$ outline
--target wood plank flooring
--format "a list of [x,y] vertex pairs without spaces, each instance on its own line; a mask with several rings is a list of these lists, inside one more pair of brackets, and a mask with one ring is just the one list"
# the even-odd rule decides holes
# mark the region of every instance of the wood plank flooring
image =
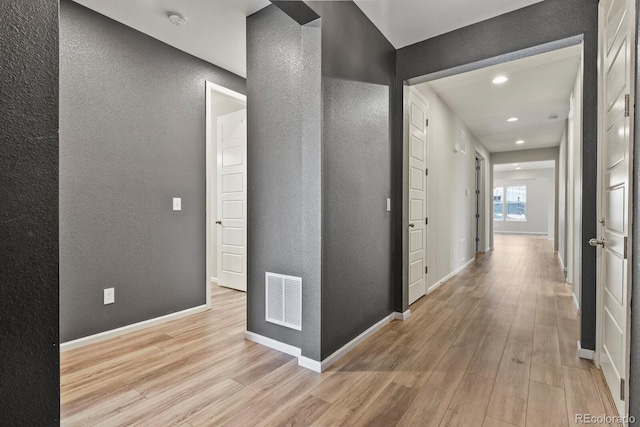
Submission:
[[312,426],[574,426],[575,414],[616,415],[600,372],[590,362],[579,359],[576,353],[579,325],[569,286],[564,283],[557,257],[553,254],[551,242],[541,237],[496,235],[494,251],[477,257],[477,262],[413,305],[410,319],[392,322],[349,353],[322,375],[298,367],[295,358],[244,340],[246,295],[213,285],[213,310],[61,354],[61,424],[71,426]]

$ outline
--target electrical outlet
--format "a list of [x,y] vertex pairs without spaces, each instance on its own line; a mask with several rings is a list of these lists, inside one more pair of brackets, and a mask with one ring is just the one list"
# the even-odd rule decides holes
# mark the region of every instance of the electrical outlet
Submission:
[[114,288],[106,288],[108,289],[104,289],[104,305],[113,304],[115,301],[115,292]]

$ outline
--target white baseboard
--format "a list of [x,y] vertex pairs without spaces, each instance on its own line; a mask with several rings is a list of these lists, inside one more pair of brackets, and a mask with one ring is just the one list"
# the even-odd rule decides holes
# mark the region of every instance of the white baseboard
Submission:
[[212,283],[216,283],[218,282],[218,278],[216,277],[211,276],[211,281]]
[[245,331],[244,336],[246,340],[252,341],[287,354],[300,358],[301,356],[301,349],[297,347],[257,334],[249,331]]
[[366,330],[322,361],[317,361],[301,355],[301,349],[264,336],[247,331],[245,331],[245,339],[258,343],[298,358],[298,365],[316,372],[323,372],[342,357],[371,335],[389,323],[396,318],[396,312],[390,314]]
[[323,371],[322,367],[322,363],[318,361],[302,356],[299,356],[298,359],[298,365],[307,369],[320,373]]
[[387,316],[376,323],[339,349],[325,359],[321,363],[321,371],[324,371],[342,357],[371,335],[376,332],[396,318],[394,313],[392,313]]
[[206,311],[208,307],[205,305],[199,306],[162,316],[136,323],[96,334],[70,341],[60,344],[60,353],[95,343],[136,331],[174,320]]
[[460,267],[452,272],[432,285],[427,289],[427,294],[429,294],[434,291],[454,276],[462,271],[472,264],[473,264],[475,260],[476,259],[472,258]]
[[394,313],[395,317],[396,320],[400,320],[402,321],[406,320],[410,317],[411,313],[411,310],[409,309],[403,313],[399,312],[396,312]]
[[575,306],[578,311],[578,315],[580,312],[580,306],[576,296],[575,293],[572,293],[572,298]]
[[581,344],[580,341],[577,341],[577,346],[578,356],[583,359],[590,360],[594,360],[594,357],[595,351],[581,348]]

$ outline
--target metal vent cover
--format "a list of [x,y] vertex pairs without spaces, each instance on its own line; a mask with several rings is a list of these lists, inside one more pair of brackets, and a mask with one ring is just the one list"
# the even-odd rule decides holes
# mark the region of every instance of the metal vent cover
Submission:
[[302,278],[267,272],[265,280],[266,298],[266,321],[297,330],[302,330]]

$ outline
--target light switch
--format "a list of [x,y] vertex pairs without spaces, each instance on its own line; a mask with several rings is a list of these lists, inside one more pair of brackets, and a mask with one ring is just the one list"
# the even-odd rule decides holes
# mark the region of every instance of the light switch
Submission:
[[387,212],[390,212],[391,210],[391,200],[392,199],[388,198],[386,200],[386,208]]
[[173,198],[173,211],[181,211],[181,198]]

